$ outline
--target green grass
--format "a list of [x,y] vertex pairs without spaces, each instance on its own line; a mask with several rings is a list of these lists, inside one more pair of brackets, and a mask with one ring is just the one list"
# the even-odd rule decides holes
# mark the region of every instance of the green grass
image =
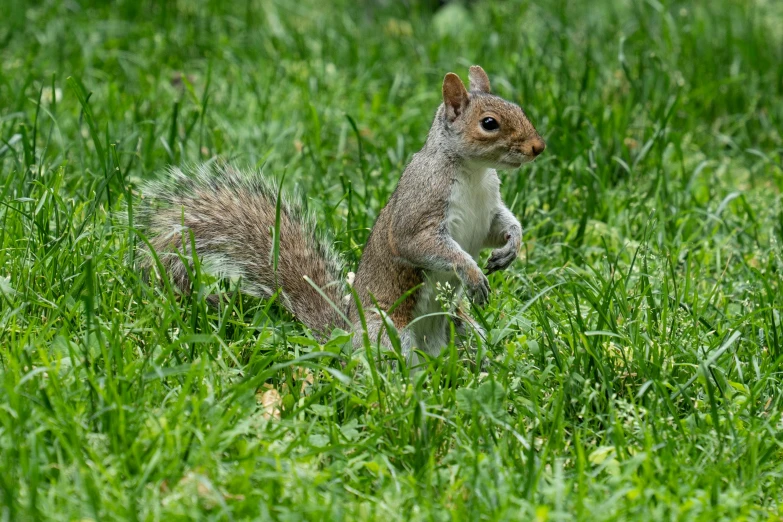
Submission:
[[[783,275],[783,3],[762,0],[475,2],[470,10],[450,7],[432,16],[425,5],[408,8],[395,2],[181,1],[0,0],[0,319],[0,516],[3,520],[354,519],[413,520],[778,520],[783,514]],[[491,278],[492,300],[483,312],[492,371],[481,375],[454,349],[411,378],[340,349],[340,339],[322,348],[279,306],[246,298],[214,311],[203,300],[215,283],[203,277],[190,298],[144,282],[132,262],[133,246],[143,239],[116,215],[132,223],[138,184],[167,166],[225,156],[238,166],[257,167],[302,193],[324,227],[332,229],[350,270],[355,268],[370,227],[410,156],[421,146],[439,100],[440,81],[448,70],[463,76],[473,62],[485,66],[496,92],[521,104],[549,145],[542,158],[521,170],[502,173],[504,198],[525,227],[523,260]],[[259,402],[268,388],[282,394],[281,419],[269,419]]]

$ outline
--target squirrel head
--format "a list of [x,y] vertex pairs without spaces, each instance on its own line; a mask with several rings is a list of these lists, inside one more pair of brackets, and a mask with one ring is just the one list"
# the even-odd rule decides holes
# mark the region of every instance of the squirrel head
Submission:
[[473,65],[470,69],[470,92],[455,73],[449,73],[445,76],[443,84],[443,95],[442,118],[453,147],[466,159],[479,162],[493,168],[516,168],[527,162],[534,160],[545,148],[545,143],[519,106],[513,103],[491,94],[488,76],[480,66]]

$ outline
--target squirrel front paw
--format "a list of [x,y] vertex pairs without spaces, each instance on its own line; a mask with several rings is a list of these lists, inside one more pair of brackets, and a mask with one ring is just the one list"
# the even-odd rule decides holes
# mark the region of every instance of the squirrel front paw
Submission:
[[510,242],[503,247],[493,250],[486,266],[487,273],[490,274],[496,271],[506,269],[517,257],[519,248],[517,244]]
[[466,290],[468,296],[475,305],[482,306],[488,301],[489,291],[489,282],[487,278],[477,265],[476,265],[463,274],[461,278]]
[[496,271],[507,269],[518,256],[521,244],[521,228],[515,227],[506,234],[506,244],[500,248],[493,250],[486,266],[487,273],[490,274]]

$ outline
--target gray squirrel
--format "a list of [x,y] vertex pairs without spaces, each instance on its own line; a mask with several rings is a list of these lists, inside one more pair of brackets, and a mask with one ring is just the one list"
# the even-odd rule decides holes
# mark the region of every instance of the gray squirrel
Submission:
[[[354,330],[354,346],[362,346],[365,333],[370,341],[392,349],[389,327],[394,326],[404,356],[412,360],[414,348],[435,356],[448,344],[450,333],[449,320],[437,295],[445,287],[464,291],[476,306],[483,306],[488,300],[489,282],[476,261],[483,248],[494,248],[486,266],[487,274],[507,268],[516,258],[521,245],[522,226],[501,200],[497,169],[515,169],[539,156],[546,145],[520,107],[490,93],[489,78],[480,66],[469,67],[470,92],[455,73],[446,74],[442,88],[443,99],[423,148],[412,157],[395,190],[373,226],[352,285],[365,318],[366,331],[355,299],[346,298],[349,291],[341,276],[344,272],[338,256],[300,207],[281,197],[277,229],[278,190],[263,177],[238,171],[225,164],[197,167],[186,173],[171,167],[163,180],[148,183],[142,188],[145,198],[140,208],[143,228],[172,281],[185,292],[190,286],[183,260],[192,255],[192,244],[204,269],[222,277],[241,277],[241,292],[266,299],[277,293],[283,306],[323,341],[335,326]],[[450,314],[459,333],[481,329],[459,305],[455,305]],[[272,263],[276,229],[278,249],[277,270]],[[152,267],[152,257],[148,255],[145,262]]]

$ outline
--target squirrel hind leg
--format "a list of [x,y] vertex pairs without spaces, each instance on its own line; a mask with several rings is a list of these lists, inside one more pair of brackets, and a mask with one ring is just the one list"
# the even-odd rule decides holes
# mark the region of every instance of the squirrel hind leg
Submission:
[[[387,318],[385,322],[381,316],[373,313],[366,316],[367,334],[371,346],[376,347],[380,345],[383,350],[395,351],[394,345],[389,334],[388,324],[394,326],[391,320]],[[413,333],[407,328],[399,328],[395,327],[396,335],[399,341],[399,346],[402,356],[410,363],[413,352],[414,338]],[[353,344],[355,349],[364,348],[363,335],[359,324],[353,339]]]

